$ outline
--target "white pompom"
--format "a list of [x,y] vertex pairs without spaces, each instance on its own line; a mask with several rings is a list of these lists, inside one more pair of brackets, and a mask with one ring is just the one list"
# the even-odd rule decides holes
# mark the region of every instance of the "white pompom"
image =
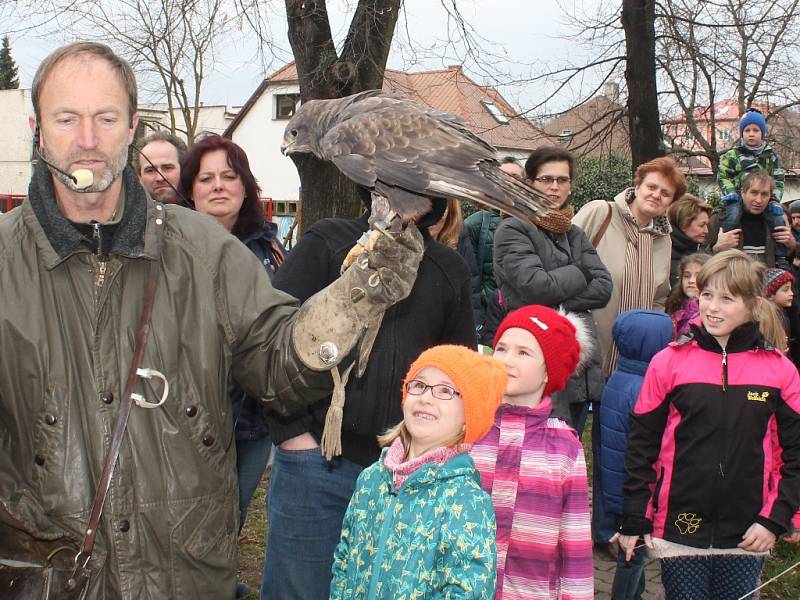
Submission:
[[[576,340],[578,341],[580,348],[579,362],[576,371],[581,369],[588,365],[593,354],[595,342],[592,336],[589,328],[581,315],[567,311],[559,305],[557,312],[568,320],[575,327],[576,333]],[[585,318],[592,318],[591,314],[587,313]]]

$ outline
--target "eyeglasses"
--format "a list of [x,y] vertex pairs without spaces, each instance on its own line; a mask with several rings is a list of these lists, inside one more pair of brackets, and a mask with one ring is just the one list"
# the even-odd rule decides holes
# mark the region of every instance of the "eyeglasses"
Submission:
[[534,178],[534,180],[548,186],[552,185],[555,181],[559,186],[563,186],[571,182],[571,178],[566,176],[560,176],[556,177],[550,176],[542,176]]
[[456,397],[460,397],[459,393],[448,385],[444,384],[429,385],[417,379],[409,381],[406,385],[406,389],[407,393],[416,396],[424,394],[426,390],[430,389],[433,397],[442,400],[450,400]]

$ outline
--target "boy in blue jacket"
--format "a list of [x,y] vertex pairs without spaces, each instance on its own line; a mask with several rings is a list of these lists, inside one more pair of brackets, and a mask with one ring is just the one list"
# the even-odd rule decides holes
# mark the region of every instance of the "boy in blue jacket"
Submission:
[[[600,490],[596,490],[594,501],[600,503],[605,522],[613,523],[616,529],[623,513],[623,485],[625,477],[625,454],[627,449],[630,415],[636,402],[647,368],[652,357],[668,345],[672,338],[672,325],[670,317],[662,312],[646,310],[632,310],[620,314],[614,322],[612,333],[619,352],[617,367],[609,379],[603,393],[599,414],[601,433],[601,457]],[[624,553],[620,551],[612,591],[612,599],[617,600],[641,600],[645,589],[644,567],[647,554],[645,547],[636,550],[634,557],[630,562],[626,562]]]

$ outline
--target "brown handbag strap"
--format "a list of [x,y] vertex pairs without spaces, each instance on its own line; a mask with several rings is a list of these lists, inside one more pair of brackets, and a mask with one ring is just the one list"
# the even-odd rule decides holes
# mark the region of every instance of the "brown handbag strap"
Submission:
[[610,223],[612,216],[612,207],[611,202],[607,202],[608,211],[606,216],[604,220],[601,225],[600,229],[596,232],[591,241],[593,246],[596,248],[598,244],[602,239]]
[[[74,576],[87,565],[91,557],[96,539],[97,530],[121,446],[133,402],[131,397],[137,377],[137,371],[142,362],[147,335],[155,302],[155,294],[160,268],[160,260],[156,258],[148,261],[143,305],[136,333],[134,352],[127,380],[108,451],[106,455],[100,480],[95,494],[90,517],[80,550],[75,559]],[[162,204],[156,204],[157,214],[155,221],[156,239],[161,242],[165,216]]]

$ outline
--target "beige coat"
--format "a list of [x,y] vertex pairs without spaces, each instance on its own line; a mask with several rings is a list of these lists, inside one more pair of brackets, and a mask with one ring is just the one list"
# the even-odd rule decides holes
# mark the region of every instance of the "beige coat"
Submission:
[[[596,323],[606,376],[610,375],[610,357],[613,340],[612,333],[613,322],[619,314],[620,290],[624,277],[626,240],[623,218],[633,218],[625,201],[627,189],[616,196],[611,204],[612,218],[605,233],[596,248],[601,259],[610,273],[613,285],[611,297],[606,306],[592,311]],[[652,303],[648,306],[638,307],[644,309],[664,310],[665,301],[670,290],[669,282],[671,249],[670,227],[666,217],[659,217],[642,230],[651,231],[655,237],[653,241],[653,270],[655,294]],[[608,213],[609,203],[603,200],[595,200],[583,206],[573,218],[573,223],[583,229],[587,236],[591,241],[601,227]]]

